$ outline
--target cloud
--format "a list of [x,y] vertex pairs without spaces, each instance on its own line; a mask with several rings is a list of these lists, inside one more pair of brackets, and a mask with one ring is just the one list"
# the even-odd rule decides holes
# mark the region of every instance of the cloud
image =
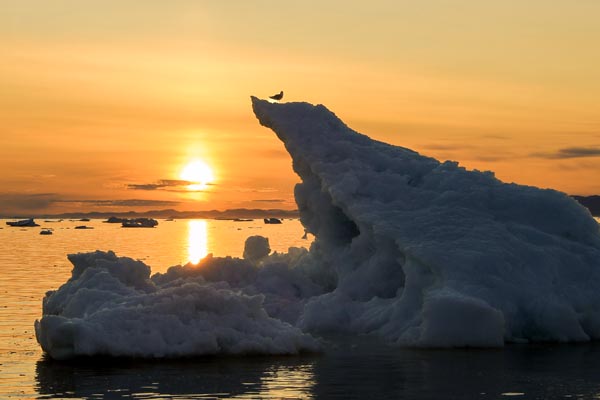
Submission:
[[251,200],[254,202],[274,203],[282,203],[287,201],[283,199],[257,199],[255,200]]
[[600,147],[570,147],[566,148],[563,148],[551,153],[534,153],[530,155],[534,157],[552,159],[564,159],[575,158],[596,157],[600,157]]
[[43,209],[50,206],[59,199],[59,195],[56,193],[35,193],[31,194],[9,193],[0,193],[0,203],[4,209],[17,209],[29,211]]
[[157,200],[135,199],[128,199],[124,200],[118,200],[100,201],[95,204],[102,206],[117,206],[138,207],[161,206],[172,206],[180,204],[180,202],[176,201]]
[[117,206],[128,207],[147,207],[168,206],[172,206],[180,204],[180,202],[176,201],[155,200],[141,199],[103,200],[93,200],[59,200],[55,202],[64,203],[76,203],[87,204],[95,206],[106,207],[113,207]]
[[177,201],[142,199],[67,199],[63,198],[57,193],[0,193],[0,202],[1,206],[0,213],[5,216],[10,215],[25,215],[31,213],[47,212],[49,208],[56,205],[63,204],[70,204],[76,207],[146,207],[160,207],[165,208],[178,206],[181,202]]
[[423,148],[433,150],[461,150],[473,148],[473,146],[472,145],[462,144],[449,143],[445,144],[436,143],[432,144],[427,144],[423,145]]
[[269,187],[252,188],[248,187],[236,186],[231,186],[233,187],[229,187],[230,191],[246,193],[270,193],[279,192],[279,190],[275,188]]
[[280,149],[264,149],[254,150],[255,155],[266,158],[275,159],[289,159],[289,154],[285,151],[286,150],[282,148]]
[[478,146],[470,144],[454,143],[435,143],[431,144],[427,144],[423,146],[425,155],[430,151],[435,152],[435,156],[439,159],[457,159],[463,161],[470,160],[470,161],[493,162],[501,161],[520,157],[513,152],[507,150],[502,146]]
[[472,160],[486,162],[494,162],[507,160],[511,159],[520,158],[511,152],[507,152],[497,151],[497,152],[486,154],[482,152],[482,153],[470,155],[468,158]]
[[483,135],[480,137],[484,138],[498,140],[506,140],[510,138],[508,135],[496,134],[486,134],[488,135]]
[[167,188],[178,188],[193,184],[191,182],[184,180],[160,180],[154,183],[138,184],[128,184],[126,189],[135,190],[159,190]]
[[[172,192],[201,192],[204,190],[192,190],[187,187],[190,185],[196,185],[199,183],[185,180],[177,180],[163,179],[153,183],[133,184],[127,184],[126,188],[130,190],[142,190],[149,191],[160,190]],[[205,183],[204,186],[214,186],[214,183]]]

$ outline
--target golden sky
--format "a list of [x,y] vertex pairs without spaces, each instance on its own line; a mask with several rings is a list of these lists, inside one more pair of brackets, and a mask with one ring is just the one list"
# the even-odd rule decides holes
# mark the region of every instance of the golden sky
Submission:
[[[273,133],[259,126],[252,113],[249,96],[265,97],[284,89],[286,101],[306,101],[325,104],[354,129],[383,141],[404,146],[441,160],[452,159],[469,168],[493,170],[501,180],[557,189],[572,194],[600,194],[600,2],[596,0],[560,1],[462,0],[382,1],[158,1],[0,0],[0,214],[33,214],[72,211],[115,211],[159,209],[200,210],[236,208],[294,208],[293,186],[297,181],[289,157]],[[178,181],[185,165],[198,158],[212,166],[215,181],[200,192],[190,192]]]

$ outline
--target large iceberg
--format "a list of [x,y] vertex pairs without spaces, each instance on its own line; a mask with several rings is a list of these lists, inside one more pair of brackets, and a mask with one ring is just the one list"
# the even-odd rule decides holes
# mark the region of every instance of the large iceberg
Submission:
[[303,226],[316,237],[309,250],[292,248],[286,253],[270,253],[269,240],[255,235],[247,240],[243,259],[207,257],[198,265],[172,266],[166,273],[150,276],[150,268],[141,262],[105,251],[68,256],[74,266],[71,278],[60,288],[45,295],[41,320],[36,322],[36,337],[50,357],[62,359],[82,355],[99,355],[149,357],[174,357],[213,354],[290,354],[321,349],[321,343],[310,334],[372,334],[404,346],[440,347],[473,346],[501,346],[506,342],[552,341],[586,341],[600,338],[600,227],[587,210],[562,192],[500,182],[491,172],[469,171],[452,161],[440,162],[407,149],[379,142],[352,130],[324,106],[305,103],[272,103],[252,97],[252,107],[261,124],[275,131],[292,157],[294,170],[302,180],[294,189]]
[[310,249],[311,262],[330,280],[331,292],[310,299],[296,325],[307,331],[341,331],[377,334],[403,345],[420,346],[500,346],[507,341],[584,341],[600,338],[600,227],[586,209],[561,192],[500,182],[492,172],[469,171],[452,161],[440,162],[408,149],[376,141],[351,129],[324,106],[305,103],[272,103],[252,97],[253,110],[261,124],[275,132],[291,156],[294,170],[303,181],[294,188],[303,225],[317,238]]

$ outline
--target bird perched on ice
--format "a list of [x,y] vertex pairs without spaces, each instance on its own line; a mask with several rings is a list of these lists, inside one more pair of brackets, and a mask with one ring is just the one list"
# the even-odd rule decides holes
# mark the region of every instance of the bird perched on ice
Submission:
[[274,95],[269,97],[269,98],[273,100],[278,101],[282,99],[284,94],[283,91],[280,91],[280,93]]

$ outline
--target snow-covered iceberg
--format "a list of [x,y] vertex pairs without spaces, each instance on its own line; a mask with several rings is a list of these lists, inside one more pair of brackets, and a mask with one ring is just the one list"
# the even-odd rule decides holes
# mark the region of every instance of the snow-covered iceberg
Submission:
[[600,338],[600,227],[586,209],[563,193],[501,182],[491,172],[469,171],[454,162],[440,162],[411,150],[376,141],[349,128],[324,106],[301,103],[275,104],[252,97],[253,110],[261,124],[273,130],[292,157],[294,170],[303,181],[294,189],[303,225],[317,238],[310,249],[311,263],[329,278],[332,291],[309,300],[297,323],[302,329],[312,331],[341,331],[378,334],[403,345],[426,346],[501,346],[506,341],[583,341]]
[[[43,303],[43,318],[35,323],[36,337],[43,350],[53,358],[58,359],[97,355],[153,358],[174,357],[187,357],[211,354],[294,354],[304,351],[318,351],[320,346],[315,339],[289,324],[268,316],[263,306],[264,295],[246,295],[234,290],[224,281],[209,282],[199,273],[193,273],[197,268],[174,267],[166,274],[156,274],[150,278],[150,268],[140,261],[117,256],[112,252],[95,252],[70,255],[69,259],[74,265],[72,276],[59,290],[48,292]],[[253,265],[237,259],[238,268],[233,267],[233,262],[228,263],[229,280],[234,280],[235,274],[252,275]],[[208,265],[205,273],[209,273],[212,268]]]
[[600,227],[585,208],[561,192],[500,182],[491,172],[468,171],[454,162],[440,162],[407,149],[376,141],[354,131],[323,106],[304,103],[275,104],[252,97],[252,106],[261,124],[274,130],[292,157],[294,170],[303,181],[294,188],[303,226],[316,237],[309,251],[292,247],[286,254],[271,253],[268,239],[256,236],[248,238],[243,259],[207,257],[198,265],[174,266],[165,273],[150,276],[150,268],[141,262],[103,251],[68,256],[74,267],[71,278],[56,291],[47,292],[43,305],[43,316],[36,324],[36,336],[43,349],[53,358],[63,359],[81,355],[101,355],[147,357],[174,357],[213,354],[292,354],[321,348],[313,333],[373,334],[405,346],[501,346],[506,342],[551,341],[585,341],[600,338]]

